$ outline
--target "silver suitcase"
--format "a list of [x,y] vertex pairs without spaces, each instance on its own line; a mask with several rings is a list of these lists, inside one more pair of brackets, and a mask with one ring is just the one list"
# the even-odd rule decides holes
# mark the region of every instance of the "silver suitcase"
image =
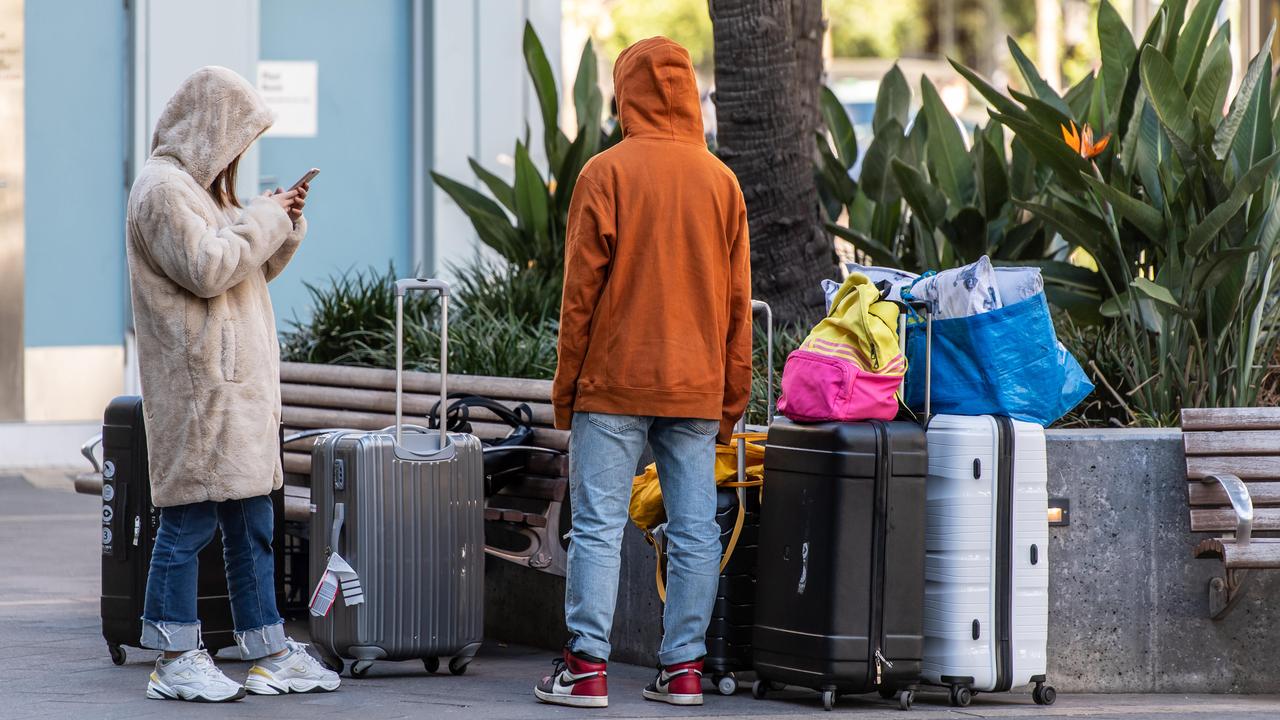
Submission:
[[403,351],[403,297],[410,290],[437,291],[441,297],[441,396],[446,398],[448,284],[438,280],[410,279],[396,281],[396,425],[377,432],[336,431],[320,437],[313,448],[311,477],[310,576],[314,584],[324,574],[335,552],[357,573],[363,603],[347,605],[340,592],[326,615],[310,617],[311,640],[327,664],[341,670],[344,658],[352,659],[351,675],[365,676],[374,660],[422,660],[428,671],[435,672],[441,657],[449,657],[449,670],[461,675],[481,645],[483,634],[483,458],[481,442],[473,435],[433,431],[402,425]]

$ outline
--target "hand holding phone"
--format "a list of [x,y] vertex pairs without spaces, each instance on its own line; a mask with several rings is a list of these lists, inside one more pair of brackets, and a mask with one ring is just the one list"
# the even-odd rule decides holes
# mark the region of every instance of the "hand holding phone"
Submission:
[[274,195],[278,201],[287,212],[291,220],[296,223],[302,215],[306,197],[309,191],[309,184],[321,171],[317,168],[312,168],[297,181],[286,191],[276,188]]
[[306,173],[296,182],[291,186],[290,190],[296,190],[305,185],[306,185],[317,176],[321,171],[317,168],[312,168]]

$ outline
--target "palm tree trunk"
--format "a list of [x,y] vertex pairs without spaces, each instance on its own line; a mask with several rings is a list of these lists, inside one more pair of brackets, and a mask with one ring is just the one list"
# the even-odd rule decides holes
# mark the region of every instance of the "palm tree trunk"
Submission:
[[821,71],[822,23],[821,0],[710,0],[714,34],[718,155],[736,174],[746,199],[751,241],[753,295],[772,304],[776,319],[784,323],[810,323],[823,314],[824,302],[820,280],[838,276],[832,242],[823,225],[813,170],[814,138],[818,115],[817,98]]

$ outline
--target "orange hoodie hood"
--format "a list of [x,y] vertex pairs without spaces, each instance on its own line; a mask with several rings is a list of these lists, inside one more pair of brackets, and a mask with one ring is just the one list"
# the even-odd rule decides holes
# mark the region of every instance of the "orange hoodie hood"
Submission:
[[652,137],[698,143],[704,143],[703,126],[698,89],[690,57],[686,49],[670,39],[659,36],[639,41],[620,53],[614,69],[615,94],[624,137]]

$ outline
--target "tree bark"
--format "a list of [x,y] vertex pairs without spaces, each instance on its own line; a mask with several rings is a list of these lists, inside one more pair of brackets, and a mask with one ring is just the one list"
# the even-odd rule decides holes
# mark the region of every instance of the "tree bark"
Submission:
[[812,323],[825,313],[821,280],[838,276],[833,245],[823,225],[814,174],[814,134],[818,121],[818,88],[822,65],[822,0],[710,0],[714,34],[718,155],[736,174],[745,197],[750,227],[753,295],[770,303],[779,323]]

